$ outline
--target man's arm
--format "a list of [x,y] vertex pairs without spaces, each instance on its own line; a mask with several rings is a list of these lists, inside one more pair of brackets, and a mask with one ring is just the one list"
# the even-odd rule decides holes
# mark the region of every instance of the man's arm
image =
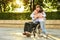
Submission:
[[38,18],[38,14],[37,14],[33,12],[30,16],[33,20]]

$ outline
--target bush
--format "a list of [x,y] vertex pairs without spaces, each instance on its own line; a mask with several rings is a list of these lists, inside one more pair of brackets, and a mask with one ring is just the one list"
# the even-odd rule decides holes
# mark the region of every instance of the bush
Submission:
[[47,17],[45,17],[49,20],[60,20],[60,12],[46,12]]
[[[7,12],[9,13],[0,13],[0,20],[31,20],[30,15],[31,13],[30,12],[26,13],[15,13],[9,12],[11,13]],[[60,20],[60,12],[46,12],[47,18],[46,16],[47,20]]]

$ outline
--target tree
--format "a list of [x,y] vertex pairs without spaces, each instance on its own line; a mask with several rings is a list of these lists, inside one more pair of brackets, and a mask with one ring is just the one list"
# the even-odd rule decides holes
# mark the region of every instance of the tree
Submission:
[[1,12],[5,12],[7,4],[10,2],[14,1],[12,0],[0,0],[0,4]]

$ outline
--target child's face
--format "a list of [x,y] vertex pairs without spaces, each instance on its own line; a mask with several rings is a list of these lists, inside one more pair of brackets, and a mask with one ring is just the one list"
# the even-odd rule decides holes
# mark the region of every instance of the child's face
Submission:
[[41,11],[40,10],[39,6],[38,8],[36,8],[37,11]]

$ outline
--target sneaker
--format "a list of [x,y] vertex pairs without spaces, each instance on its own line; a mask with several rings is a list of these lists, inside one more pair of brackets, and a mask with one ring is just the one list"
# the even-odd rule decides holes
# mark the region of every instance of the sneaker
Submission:
[[26,35],[26,32],[24,32],[23,35]]
[[31,33],[29,32],[27,32],[26,35],[27,37],[31,37]]

